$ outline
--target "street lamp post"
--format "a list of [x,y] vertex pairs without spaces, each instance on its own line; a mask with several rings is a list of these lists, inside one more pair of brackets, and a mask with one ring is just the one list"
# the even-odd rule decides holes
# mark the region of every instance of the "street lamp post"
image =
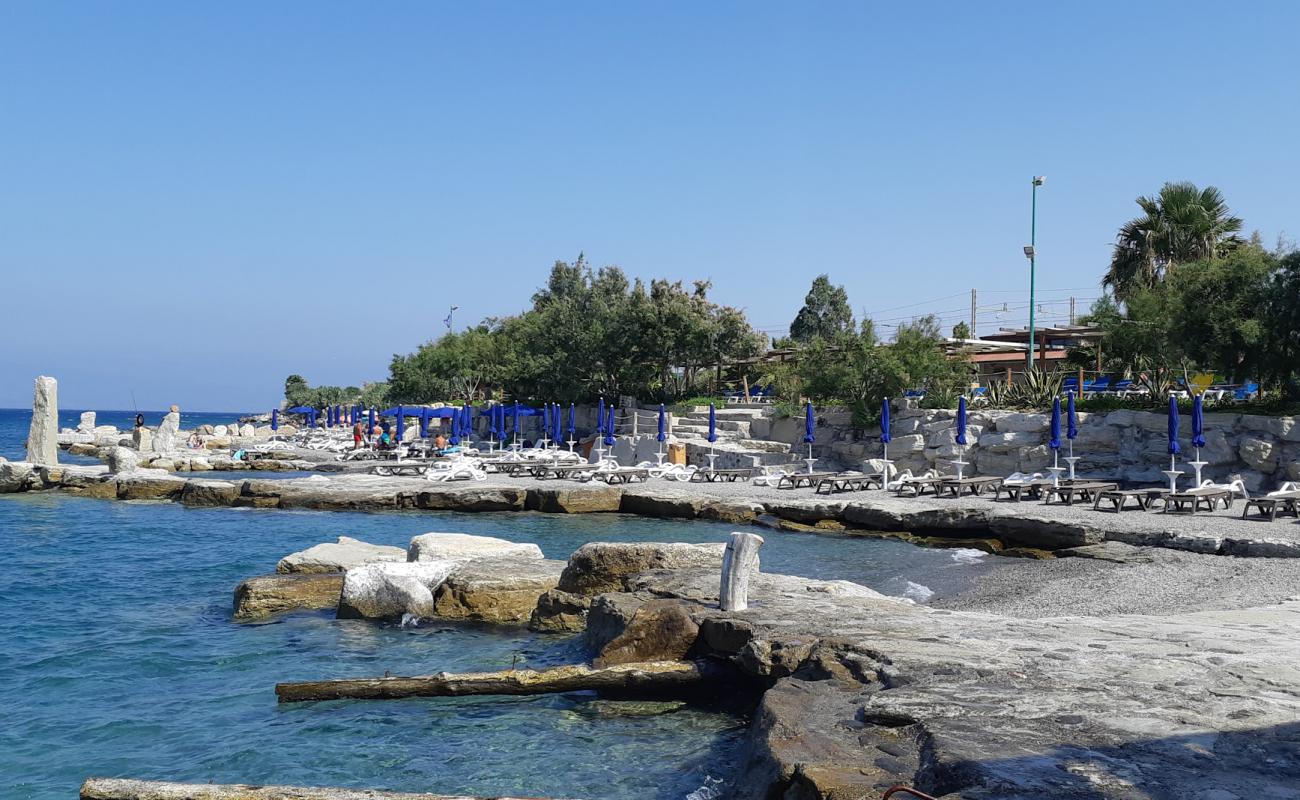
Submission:
[[1045,176],[1034,176],[1032,180],[1031,199],[1031,244],[1023,249],[1030,262],[1030,277],[1028,345],[1028,368],[1032,370],[1034,366],[1035,334],[1035,277],[1036,255],[1035,247],[1036,241],[1036,196],[1037,188],[1045,183]]

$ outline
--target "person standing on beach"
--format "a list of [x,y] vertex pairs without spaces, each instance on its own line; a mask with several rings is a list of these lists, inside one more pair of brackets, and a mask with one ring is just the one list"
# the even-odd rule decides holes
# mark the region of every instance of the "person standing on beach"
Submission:
[[361,448],[364,436],[364,425],[359,421],[353,425],[353,429],[354,451]]

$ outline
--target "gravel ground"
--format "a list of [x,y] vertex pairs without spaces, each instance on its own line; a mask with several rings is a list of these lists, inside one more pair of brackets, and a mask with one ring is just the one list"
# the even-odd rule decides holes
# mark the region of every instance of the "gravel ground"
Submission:
[[1300,597],[1300,564],[1291,559],[1243,558],[1194,554],[1159,548],[1132,548],[1143,563],[1120,563],[1082,558],[1063,558],[1041,561],[998,559],[965,592],[930,603],[934,607],[985,612],[1024,618],[1134,614],[1166,615],[1207,610],[1239,609],[1273,604],[1292,597]]

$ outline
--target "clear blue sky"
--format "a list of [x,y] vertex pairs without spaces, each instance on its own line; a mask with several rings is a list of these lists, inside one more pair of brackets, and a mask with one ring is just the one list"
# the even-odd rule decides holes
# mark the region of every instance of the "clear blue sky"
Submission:
[[1049,176],[1039,198],[1039,284],[1058,313],[1066,297],[1093,298],[1116,228],[1134,213],[1133,198],[1180,178],[1221,187],[1233,209],[1272,243],[1280,233],[1300,234],[1300,75],[1295,58],[1300,3],[1140,3],[517,3],[387,2],[0,3],[0,266],[5,298],[0,358],[0,406],[26,406],[35,373],[58,376],[64,405],[106,408],[182,406],[196,411],[269,408],[291,371],[320,384],[384,378],[389,357],[438,334],[452,302],[460,324],[519,311],[556,258],[619,264],[633,276],[712,279],[714,299],[745,308],[755,325],[776,332],[789,324],[813,276],[824,271],[845,285],[855,309],[892,323],[910,312],[943,311],[948,325],[965,316],[970,287],[981,290],[981,306],[1012,304],[1003,319],[982,309],[981,329],[1024,322],[1030,176]]

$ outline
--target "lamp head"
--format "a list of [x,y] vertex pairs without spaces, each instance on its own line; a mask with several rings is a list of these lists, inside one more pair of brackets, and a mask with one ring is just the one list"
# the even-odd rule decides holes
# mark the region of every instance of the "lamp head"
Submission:
[[1035,257],[1035,248],[1033,245],[1023,246],[1023,252],[1027,258],[1032,259]]
[[1032,180],[1032,186],[1042,186],[1045,182],[1045,176],[1034,176]]

